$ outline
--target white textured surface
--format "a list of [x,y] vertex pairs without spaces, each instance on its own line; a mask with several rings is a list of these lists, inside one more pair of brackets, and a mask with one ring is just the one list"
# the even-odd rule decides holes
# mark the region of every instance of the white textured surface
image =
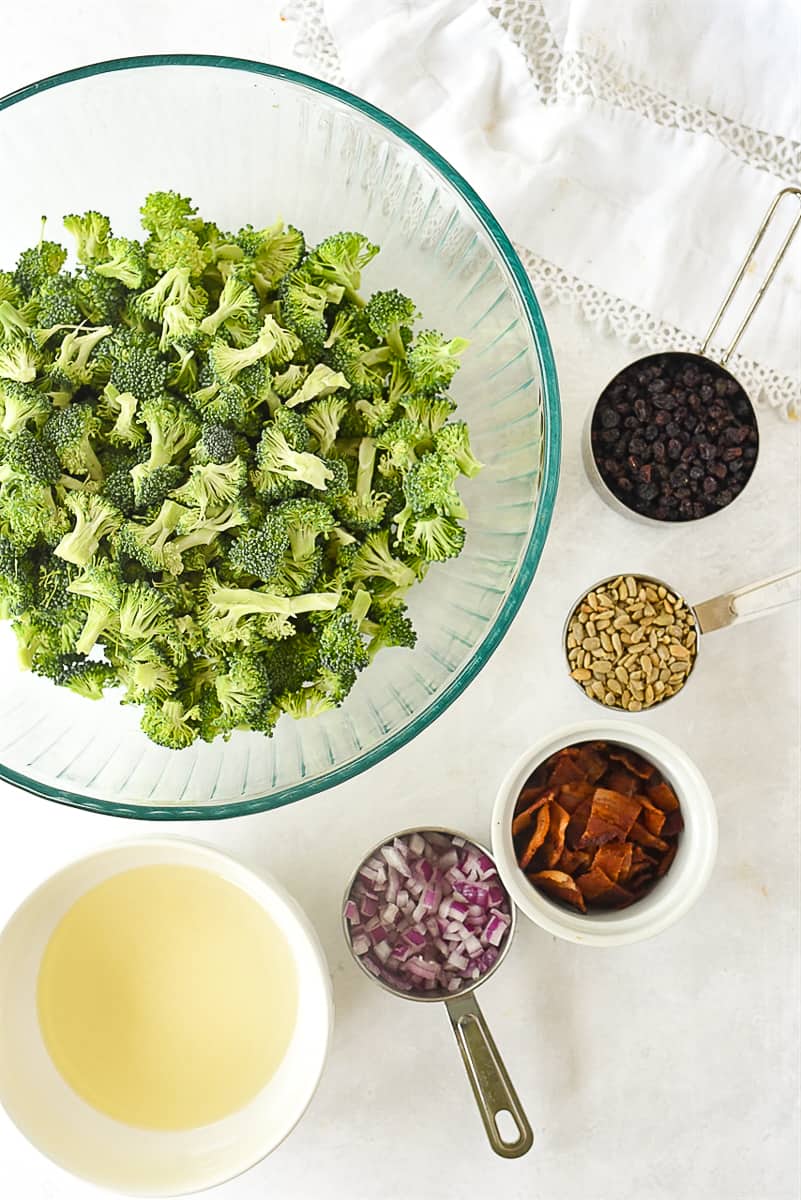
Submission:
[[[596,714],[562,673],[559,638],[566,609],[583,587],[612,571],[630,568],[664,576],[694,601],[798,562],[799,429],[768,412],[761,417],[762,454],[748,492],[732,509],[696,527],[654,534],[604,509],[581,473],[578,435],[587,405],[631,353],[587,328],[566,308],[547,311],[560,370],[565,412],[563,477],[554,525],[533,587],[507,638],[473,686],[442,718],[404,751],[350,784],[275,813],[229,822],[165,828],[203,839],[272,871],[302,903],[323,938],[334,980],[337,1022],[331,1061],[306,1119],[271,1159],[215,1193],[223,1200],[409,1200],[461,1200],[472,1195],[515,1200],[554,1196],[569,1200],[794,1200],[798,1194],[798,1005],[799,622],[797,609],[708,638],[687,692],[642,721],[680,742],[702,769],[718,802],[722,837],[718,865],[706,894],[682,922],[651,943],[599,952],[554,940],[524,921],[505,968],[481,992],[482,1003],[535,1129],[535,1148],[522,1162],[501,1162],[487,1148],[445,1017],[433,1006],[405,1005],[371,986],[346,958],[337,913],[343,885],[362,850],[401,826],[441,822],[486,839],[496,783],[526,745],[550,729]],[[230,16],[203,3],[177,20],[175,5],[139,4],[126,24],[111,6],[82,2],[73,8],[33,2],[6,21],[0,55],[0,91],[82,61],[159,49],[214,50],[288,61],[272,5],[243,4],[245,14],[258,12],[262,37],[232,37]],[[0,785],[0,925],[36,883],[68,859],[105,842],[146,832],[146,827],[71,811]],[[89,1200],[100,1193],[66,1176],[27,1145],[0,1112],[0,1195],[11,1200]]]

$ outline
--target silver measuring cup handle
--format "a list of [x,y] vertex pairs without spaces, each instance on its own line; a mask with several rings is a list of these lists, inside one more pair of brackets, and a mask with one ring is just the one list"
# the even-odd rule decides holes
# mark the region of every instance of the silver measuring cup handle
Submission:
[[801,598],[801,567],[713,598],[693,607],[701,632],[708,633],[735,624],[742,623],[770,613],[792,603],[798,603]]
[[[446,1006],[451,1024],[490,1144],[495,1153],[506,1158],[517,1158],[528,1152],[533,1143],[533,1133],[480,1008],[472,993],[447,998]],[[516,1129],[516,1137],[512,1142],[503,1138],[497,1123],[498,1113],[509,1113]]]

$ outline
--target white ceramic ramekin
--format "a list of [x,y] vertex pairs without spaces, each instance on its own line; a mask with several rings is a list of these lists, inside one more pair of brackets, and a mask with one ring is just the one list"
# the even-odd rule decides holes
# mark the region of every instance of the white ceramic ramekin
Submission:
[[[312,926],[296,903],[276,882],[206,845],[180,839],[154,839],[119,843],[70,864],[45,881],[17,910],[0,935],[0,1101],[24,1135],[42,1152],[70,1172],[100,1186],[140,1196],[173,1196],[196,1191],[229,1180],[271,1152],[299,1121],[314,1094],[324,1066],[333,1025],[331,985],[324,955]],[[295,1029],[287,1053],[273,1078],[247,1106],[227,1118],[198,1129],[176,1132],[158,1132],[130,1127],[106,1117],[85,1103],[64,1081],[47,1054],[37,1018],[36,987],[41,958],[52,931],[67,909],[87,890],[123,870],[156,864],[185,865],[209,870],[243,890],[265,909],[283,932],[293,954],[298,980],[299,1003]]]
[[[682,917],[695,902],[708,882],[716,857],[718,837],[717,816],[711,793],[701,773],[684,751],[663,736],[627,721],[602,720],[565,727],[539,741],[522,755],[506,775],[498,791],[492,819],[492,848],[501,879],[522,912],[548,932],[575,943],[598,946],[616,946],[635,942],[657,935]],[[623,910],[588,914],[575,913],[539,892],[528,880],[516,861],[511,829],[516,801],[525,781],[538,765],[564,746],[590,740],[611,741],[640,753],[659,769],[678,794],[685,825],[674,860],[666,874],[645,897]]]

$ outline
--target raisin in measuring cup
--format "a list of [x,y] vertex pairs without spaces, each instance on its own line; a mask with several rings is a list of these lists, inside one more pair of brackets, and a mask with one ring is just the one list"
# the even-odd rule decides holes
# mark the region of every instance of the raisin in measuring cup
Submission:
[[754,470],[760,445],[755,410],[743,387],[726,366],[756,310],[801,223],[800,207],[735,333],[718,362],[708,357],[708,349],[784,197],[801,200],[801,188],[785,188],[774,198],[697,354],[674,351],[649,355],[628,365],[609,382],[589,415],[583,433],[583,456],[588,477],[603,500],[620,513],[648,523],[662,525],[702,519],[724,509],[742,493]]
[[344,937],[357,965],[374,982],[400,999],[444,1003],[491,1147],[500,1156],[513,1159],[526,1154],[533,1144],[533,1133],[473,992],[499,968],[510,947],[516,922],[514,906],[487,849],[463,835],[439,827],[404,831],[379,843],[361,862],[346,889],[343,912]]

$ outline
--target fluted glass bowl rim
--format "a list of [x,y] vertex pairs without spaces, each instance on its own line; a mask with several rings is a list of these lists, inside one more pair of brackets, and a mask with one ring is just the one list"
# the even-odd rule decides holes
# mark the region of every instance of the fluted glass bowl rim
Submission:
[[483,640],[443,690],[405,726],[354,760],[333,768],[323,776],[298,782],[270,794],[241,801],[188,806],[136,805],[87,797],[78,792],[54,788],[0,764],[0,779],[21,789],[59,803],[104,814],[147,820],[213,820],[247,815],[284,806],[350,780],[406,745],[446,710],[483,668],[507,631],[531,584],[543,549],[555,505],[561,449],[561,418],[557,372],[544,318],[525,269],[504,230],[471,185],[442,155],[400,121],[353,93],[315,77],[285,67],[237,57],[182,53],[171,53],[114,58],[53,74],[0,97],[0,112],[34,96],[66,84],[119,71],[178,66],[240,71],[294,84],[336,100],[367,117],[404,142],[453,187],[483,227],[494,248],[512,276],[527,319],[542,378],[544,422],[541,484],[531,533],[507,598]]

